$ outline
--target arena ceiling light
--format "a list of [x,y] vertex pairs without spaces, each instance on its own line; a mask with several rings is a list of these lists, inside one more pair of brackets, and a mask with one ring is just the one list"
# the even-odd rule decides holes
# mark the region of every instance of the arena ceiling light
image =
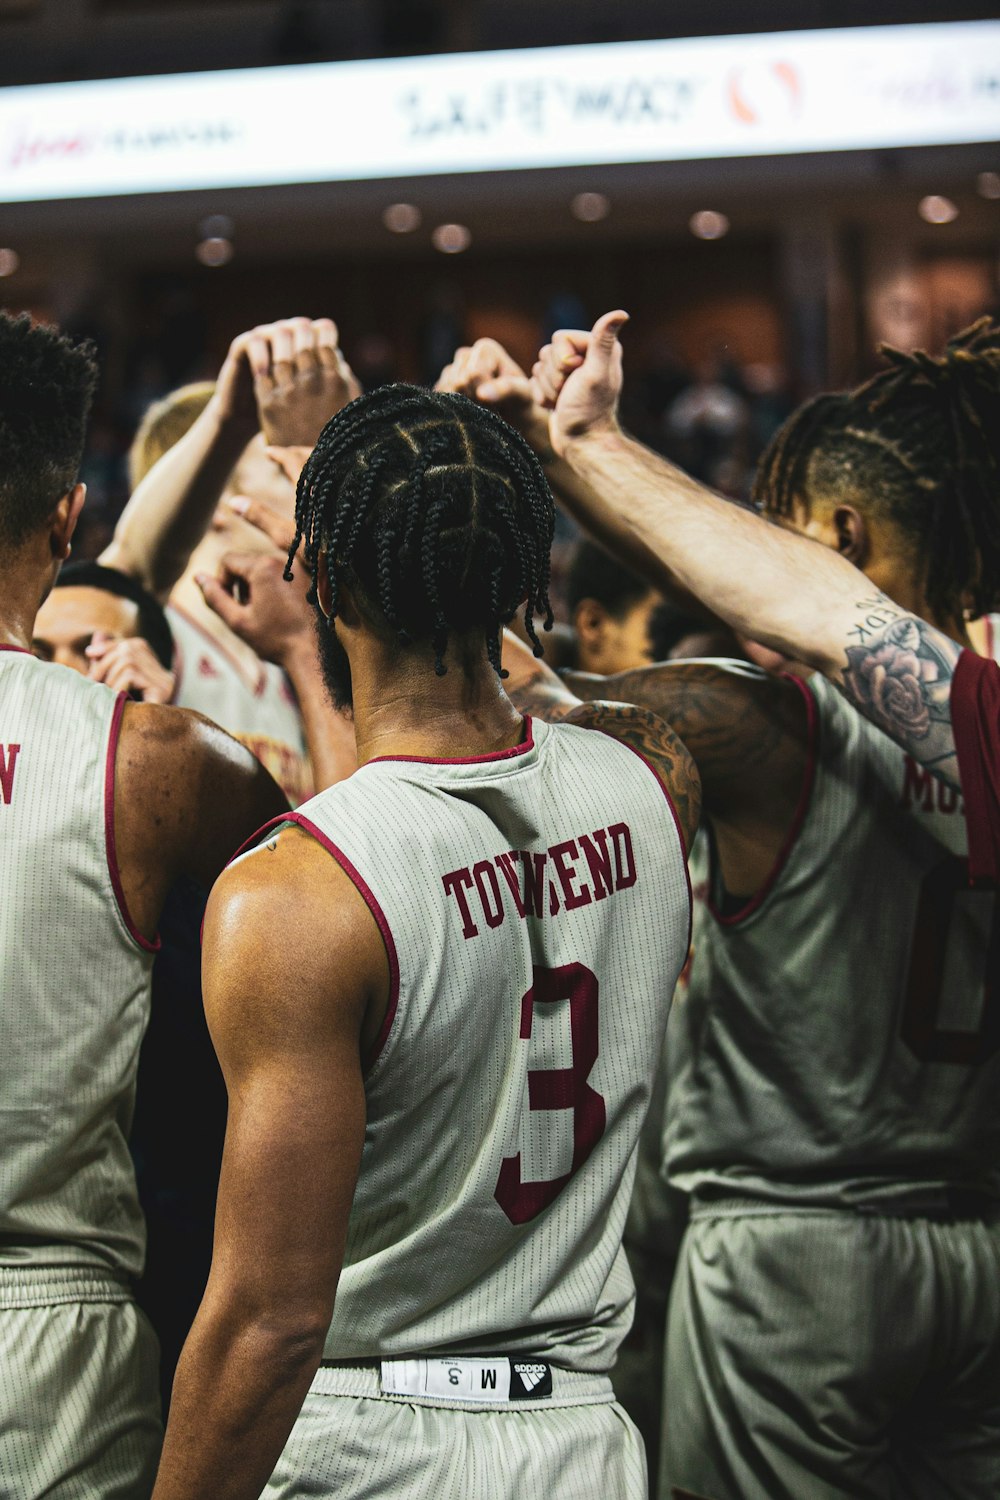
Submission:
[[977,178],[977,191],[981,197],[990,200],[1000,200],[1000,173],[993,171],[986,171],[979,174]]
[[471,232],[466,226],[456,223],[445,223],[437,227],[432,233],[432,243],[437,250],[445,254],[455,254],[464,252],[469,246],[472,240]]
[[611,206],[610,200],[604,193],[588,191],[577,194],[571,201],[570,207],[572,215],[582,222],[589,223],[598,222],[606,218],[610,212]]
[[918,207],[919,216],[931,225],[942,225],[951,223],[958,217],[959,211],[957,205],[948,197],[941,195],[927,195],[920,200]]
[[10,248],[0,248],[0,278],[10,277],[16,273],[20,265],[20,258],[17,252]]
[[689,222],[689,227],[693,235],[703,240],[716,240],[722,238],[730,231],[730,221],[725,214],[712,210],[702,210],[693,214]]
[[981,21],[767,33],[354,61],[0,88],[0,202],[445,175],[457,173],[727,158],[1000,141],[1000,21]]
[[221,236],[209,236],[197,244],[195,251],[196,257],[202,265],[211,268],[218,268],[229,264],[233,258],[235,252],[233,244],[229,239]]
[[422,221],[421,211],[414,204],[404,202],[387,205],[382,214],[382,221],[385,228],[394,234],[408,234],[418,229]]

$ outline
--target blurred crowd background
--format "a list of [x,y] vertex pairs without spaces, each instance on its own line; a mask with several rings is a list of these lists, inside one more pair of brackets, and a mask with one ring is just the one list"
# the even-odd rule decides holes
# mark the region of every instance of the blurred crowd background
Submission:
[[[627,421],[636,435],[729,495],[745,497],[756,456],[793,405],[818,388],[851,382],[872,369],[878,342],[934,348],[980,313],[996,312],[1000,234],[1000,151],[987,144],[497,173],[35,203],[0,204],[0,306],[29,310],[97,341],[103,375],[85,466],[91,499],[79,551],[93,557],[104,545],[127,496],[125,453],[146,405],[182,383],[213,376],[234,333],[272,317],[299,313],[336,318],[346,355],[364,383],[433,379],[458,344],[490,333],[526,362],[557,326],[587,326],[605,308],[621,304],[632,313]],[[441,52],[989,17],[994,5],[923,0],[675,0],[671,3],[546,0],[115,0],[0,0],[0,85]],[[1000,96],[1000,77],[982,83]]]

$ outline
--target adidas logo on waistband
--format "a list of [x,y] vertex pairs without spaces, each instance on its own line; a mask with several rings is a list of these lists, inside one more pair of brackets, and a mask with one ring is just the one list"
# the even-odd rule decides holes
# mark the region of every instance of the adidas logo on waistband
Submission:
[[511,1399],[538,1399],[552,1394],[552,1377],[551,1368],[547,1363],[520,1362],[511,1360]]

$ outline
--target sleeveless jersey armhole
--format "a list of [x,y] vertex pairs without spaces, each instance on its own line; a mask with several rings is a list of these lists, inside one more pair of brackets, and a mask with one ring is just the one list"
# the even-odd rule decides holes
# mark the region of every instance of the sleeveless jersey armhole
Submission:
[[260,843],[266,834],[290,825],[297,826],[310,835],[331,855],[351,881],[367,905],[378,927],[385,947],[390,975],[390,989],[386,1013],[378,1035],[367,1056],[362,1060],[365,1074],[369,1074],[387,1045],[398,1007],[400,976],[397,950],[390,927],[380,904],[368,885],[344,852],[305,815],[292,811],[268,822],[236,851],[229,863],[233,863],[238,857]]
[[158,932],[152,941],[139,931],[130,914],[121,878],[117,855],[115,828],[115,786],[117,751],[124,712],[128,700],[125,691],[117,695],[111,722],[105,762],[104,795],[104,824],[106,859],[112,887],[120,916],[129,935],[139,948],[148,953],[157,953],[162,945]]
[[618,739],[607,730],[599,731],[635,756],[646,768],[655,781],[666,801],[677,837],[684,873],[688,900],[687,951],[690,952],[693,924],[693,894],[688,860],[689,854],[684,833],[673,798],[664,780],[650,761],[638,749]]
[[[713,897],[714,880],[710,877],[708,895],[706,904],[714,920],[722,927],[732,927],[742,924],[760,908],[768,897],[786,866],[798,839],[810,807],[817,769],[819,718],[815,698],[807,682],[791,673],[782,673],[780,677],[794,684],[801,694],[805,705],[807,724],[807,760],[799,796],[791,825],[773,866],[757,891],[743,902],[738,909],[728,914],[717,905]],[[715,861],[713,837],[713,866]]]

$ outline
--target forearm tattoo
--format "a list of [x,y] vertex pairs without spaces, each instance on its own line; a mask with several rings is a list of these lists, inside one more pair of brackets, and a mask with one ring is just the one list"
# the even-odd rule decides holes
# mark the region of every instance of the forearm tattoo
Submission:
[[862,713],[895,740],[909,755],[955,787],[960,786],[950,712],[951,683],[961,647],[944,633],[914,615],[899,608],[881,594],[858,601],[859,616],[851,628],[845,644],[846,664],[839,686],[845,697]]

